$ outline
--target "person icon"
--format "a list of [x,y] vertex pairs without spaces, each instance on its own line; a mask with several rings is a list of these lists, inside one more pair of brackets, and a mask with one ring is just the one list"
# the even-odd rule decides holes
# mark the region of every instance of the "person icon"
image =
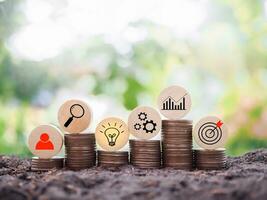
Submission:
[[47,133],[43,133],[40,135],[40,139],[36,145],[35,149],[38,150],[54,150],[54,146],[52,142],[50,141],[49,136]]

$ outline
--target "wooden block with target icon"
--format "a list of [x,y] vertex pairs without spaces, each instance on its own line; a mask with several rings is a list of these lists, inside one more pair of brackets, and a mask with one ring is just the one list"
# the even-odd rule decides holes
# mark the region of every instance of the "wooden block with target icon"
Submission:
[[228,130],[227,127],[223,121],[217,117],[213,116],[209,116],[203,118],[195,125],[193,133],[194,139],[195,141],[201,148],[206,149],[212,149],[223,148],[227,139],[228,134]]

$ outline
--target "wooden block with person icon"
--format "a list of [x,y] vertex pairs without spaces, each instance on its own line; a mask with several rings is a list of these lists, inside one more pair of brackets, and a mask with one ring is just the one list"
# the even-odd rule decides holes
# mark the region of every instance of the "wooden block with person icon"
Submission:
[[35,147],[36,150],[54,150],[54,146],[52,142],[50,140],[49,134],[45,133],[43,133],[40,135],[40,139],[37,143]]
[[[29,136],[28,141],[28,145],[31,152],[36,156],[38,156],[31,159],[36,163],[44,161],[44,159],[47,159],[46,165],[48,165],[46,167],[42,166],[43,167],[39,169],[40,171],[47,170],[54,166],[54,162],[59,162],[58,158],[53,159],[53,157],[57,155],[60,151],[62,148],[63,143],[63,139],[62,135],[60,131],[56,126],[50,125],[41,125],[32,130],[32,131]],[[39,170],[37,169],[35,168],[35,170]],[[63,164],[62,165],[59,166],[63,166]],[[63,162],[63,158],[62,161]]]
[[40,125],[33,130],[29,136],[28,141],[29,148],[32,153],[37,157],[46,159],[47,158],[51,158],[59,153],[62,147],[63,143],[63,139],[62,135],[60,131],[56,126],[50,125]]

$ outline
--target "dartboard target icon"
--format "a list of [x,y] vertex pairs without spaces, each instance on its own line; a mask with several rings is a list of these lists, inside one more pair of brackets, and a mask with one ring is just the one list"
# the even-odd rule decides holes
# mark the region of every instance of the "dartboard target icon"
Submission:
[[210,149],[221,148],[224,146],[227,136],[227,129],[222,121],[216,117],[205,117],[198,122],[194,129],[194,138],[196,143],[201,147],[205,149]]
[[212,122],[208,122],[202,125],[199,130],[198,132],[198,136],[199,138],[203,143],[207,145],[211,145],[215,144],[220,141],[221,137],[222,139],[222,133],[223,135],[221,128],[220,128],[222,124],[220,120],[219,122],[216,123]]

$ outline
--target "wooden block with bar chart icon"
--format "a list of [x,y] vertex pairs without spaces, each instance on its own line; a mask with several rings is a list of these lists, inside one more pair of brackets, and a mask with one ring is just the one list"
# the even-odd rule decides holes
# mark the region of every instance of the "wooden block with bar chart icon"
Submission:
[[87,129],[90,124],[92,116],[92,114],[91,110],[89,106],[86,102],[80,100],[72,99],[74,100],[69,100],[64,103],[60,108],[58,114],[58,120],[60,125],[63,130],[69,133],[79,133]]
[[159,96],[158,99],[158,107],[162,115],[169,119],[179,119],[183,117],[190,111],[191,107],[191,99],[190,95],[183,87],[177,86],[170,86],[162,91]]
[[213,116],[209,116],[202,118],[195,126],[193,131],[194,141],[201,147],[205,149],[212,149],[223,148],[227,139],[228,134],[228,130],[227,127],[223,121],[217,117]]
[[62,135],[60,131],[56,126],[50,125],[41,125],[33,129],[28,138],[28,145],[31,152],[36,156],[40,158],[46,159],[47,158],[51,158],[59,153],[62,147],[63,143],[63,139]]
[[99,146],[105,150],[110,151],[115,151],[120,149],[124,147],[127,143],[129,139],[129,135],[128,128],[125,122],[118,118],[112,117],[103,120],[98,124],[96,130],[95,134],[96,140]]
[[161,129],[161,118],[159,113],[154,108],[146,106],[140,106],[136,108],[130,113],[128,120],[128,125],[130,133],[137,138],[142,139],[150,139],[157,135]]

